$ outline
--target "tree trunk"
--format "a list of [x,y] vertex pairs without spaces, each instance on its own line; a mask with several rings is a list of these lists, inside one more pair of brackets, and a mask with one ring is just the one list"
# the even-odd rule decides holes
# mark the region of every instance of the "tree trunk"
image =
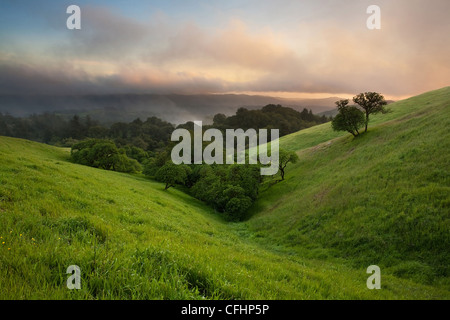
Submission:
[[365,128],[365,132],[367,132],[369,119],[369,113],[366,112],[366,117]]

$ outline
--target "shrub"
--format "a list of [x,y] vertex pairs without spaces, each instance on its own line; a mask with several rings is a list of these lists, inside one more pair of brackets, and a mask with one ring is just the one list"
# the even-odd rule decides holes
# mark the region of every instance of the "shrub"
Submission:
[[73,145],[71,151],[71,155],[74,162],[80,164],[103,169],[131,173],[138,172],[143,169],[137,160],[128,158],[123,149],[118,149],[114,143],[108,140],[92,139],[79,142]]

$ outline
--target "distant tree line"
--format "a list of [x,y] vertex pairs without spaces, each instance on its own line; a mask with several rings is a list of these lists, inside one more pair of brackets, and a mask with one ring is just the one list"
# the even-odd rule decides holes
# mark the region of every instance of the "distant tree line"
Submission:
[[[88,115],[83,117],[76,115],[68,119],[60,115],[49,113],[28,116],[22,118],[0,113],[0,135],[21,138],[59,146],[71,147],[75,143],[88,138],[113,140],[117,147],[132,146],[151,152],[159,151],[163,149],[169,144],[171,135],[176,126],[156,117],[151,117],[144,121],[139,118],[129,123],[119,122],[107,126],[92,118]],[[249,110],[245,108],[238,109],[235,115],[227,117],[223,114],[218,114],[214,116],[213,124],[204,128],[212,127],[223,130],[241,128],[245,130],[250,128],[257,129],[279,129],[282,136],[319,124],[331,121],[329,117],[315,115],[306,108],[299,112],[291,108],[270,104],[259,110]],[[187,122],[177,127],[193,129],[193,122]]]
[[117,147],[132,146],[140,148],[146,151],[153,152],[165,147],[170,139],[171,134],[175,127],[174,125],[155,117],[151,117],[144,121],[137,119],[129,123],[117,122],[108,127],[99,123],[99,121],[92,120],[90,116],[81,117],[77,115],[68,120],[59,115],[47,113],[21,118],[0,114],[0,135],[22,138],[54,145],[69,147],[78,142],[88,138],[113,140]]
[[[213,124],[205,128],[216,128],[220,130],[232,129],[236,129],[240,128],[244,130],[252,128],[256,130],[263,129],[279,129],[279,133],[280,137],[313,126],[331,121],[332,119],[325,116],[314,115],[311,110],[305,108],[300,112],[288,107],[284,107],[280,105],[269,104],[258,110],[250,110],[242,107],[237,110],[236,114],[228,117],[223,114],[216,114],[213,118]],[[188,122],[177,127],[184,128],[189,130],[193,130],[194,122]]]

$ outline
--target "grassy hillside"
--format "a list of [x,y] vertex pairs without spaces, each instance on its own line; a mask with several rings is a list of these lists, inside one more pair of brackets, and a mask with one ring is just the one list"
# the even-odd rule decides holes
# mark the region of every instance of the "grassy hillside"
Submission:
[[[386,107],[390,112],[386,114],[374,115],[370,116],[370,122],[369,126],[373,127],[385,122],[414,114],[421,111],[429,108],[433,108],[437,104],[443,104],[449,107],[449,97],[450,87],[446,87],[441,89],[429,92],[407,99],[403,100],[387,105]],[[345,132],[339,132],[333,131],[329,122],[321,125],[316,126],[282,137],[280,143],[283,148],[293,151],[299,151],[339,137],[347,136],[349,134]]]
[[387,272],[423,283],[441,285],[449,289],[450,237],[450,152],[450,86],[389,105],[392,113],[374,116],[368,133],[354,139],[350,134],[333,132],[328,124],[304,130],[281,139],[281,147],[298,151],[300,162],[287,168],[287,180],[273,186],[262,194],[252,211],[253,216],[247,223],[251,233],[298,254],[327,260],[333,257],[344,259],[346,264],[356,267],[363,265],[376,264]]
[[[263,194],[253,209],[254,216],[245,223],[226,223],[205,205],[175,189],[163,191],[164,185],[140,177],[71,164],[67,150],[18,139],[0,137],[0,299],[309,299],[411,299],[450,298],[446,280],[448,273],[448,138],[447,134],[449,89],[430,94],[428,107],[419,107],[411,100],[412,113],[396,111],[400,116],[387,115],[393,121],[372,127],[369,133],[356,140],[346,136],[307,150],[295,137],[306,133],[299,133],[285,138],[281,144],[299,150],[301,162],[288,168],[286,181],[275,185]],[[382,290],[368,290],[366,268],[371,264],[378,264],[382,269]],[[81,268],[82,290],[66,289],[66,267],[76,264]],[[317,141],[334,134],[324,127],[324,136]],[[398,103],[395,107],[407,109],[409,105]],[[307,131],[311,135],[318,129],[312,128]]]

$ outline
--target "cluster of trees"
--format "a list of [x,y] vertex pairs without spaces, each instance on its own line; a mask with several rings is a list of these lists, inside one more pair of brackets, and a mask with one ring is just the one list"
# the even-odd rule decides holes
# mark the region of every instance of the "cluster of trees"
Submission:
[[112,138],[118,146],[123,146],[130,145],[149,151],[161,150],[167,146],[170,140],[171,135],[175,128],[173,124],[162,120],[156,117],[152,117],[144,121],[140,120],[139,118],[129,123],[115,123],[109,128],[108,137]]
[[[282,136],[316,125],[331,121],[330,117],[314,115],[311,110],[304,109],[300,112],[288,107],[284,107],[280,105],[269,104],[258,110],[249,110],[245,108],[238,108],[236,114],[228,117],[223,114],[216,114],[213,119],[213,124],[209,126],[205,126],[205,129],[211,128],[215,128],[223,131],[227,129],[241,129],[246,130],[251,128],[256,130],[263,129],[279,129],[280,136]],[[177,127],[192,130],[194,126],[193,122],[188,122]]]
[[19,118],[8,115],[4,115],[0,113],[0,135],[16,137],[56,145],[70,147],[75,143],[90,138],[112,140],[118,147],[133,146],[144,150],[153,152],[162,149],[167,145],[175,126],[172,124],[155,117],[149,118],[145,121],[137,119],[129,123],[117,122],[108,127],[103,125],[87,116],[82,118],[76,115],[68,120],[59,115],[47,113],[39,115],[34,115],[24,118]]
[[[127,150],[123,148],[118,148],[112,141],[97,139],[90,139],[75,144],[72,146],[71,155],[74,162],[80,164],[103,169],[129,173],[136,173],[142,171],[142,166],[137,160],[129,157],[126,152]],[[143,156],[138,148],[128,148],[129,152],[133,152],[133,155]]]
[[191,195],[198,199],[203,201],[218,211],[224,214],[225,219],[236,221],[243,219],[247,210],[257,198],[261,181],[260,169],[258,165],[209,165],[205,164],[197,165],[175,165],[168,159],[161,167],[157,167],[154,163],[148,164],[144,170],[145,174],[161,182],[165,183],[165,189],[179,185],[185,187]]
[[51,144],[57,144],[65,140],[70,138],[72,130],[71,124],[60,116],[53,114],[47,113],[39,115],[33,115],[26,118],[19,118],[8,115],[4,115],[0,113],[0,135],[20,138]]
[[360,134],[359,129],[364,126],[365,128],[365,132],[367,132],[369,120],[369,116],[372,114],[389,112],[385,107],[387,103],[381,94],[374,92],[367,92],[359,94],[353,98],[353,102],[357,105],[349,105],[349,99],[341,100],[336,102],[338,113],[331,122],[334,131],[347,131],[356,137]]
[[198,168],[195,176],[196,180],[191,190],[193,196],[205,202],[218,211],[224,213],[226,218],[230,220],[240,220],[244,218],[245,214],[248,209],[258,197],[260,184],[262,180],[259,166],[255,165],[215,165],[211,166],[203,165]]
[[[242,165],[219,165],[215,164],[211,165],[204,164],[198,165],[175,165],[170,159],[170,151],[159,152],[154,158],[150,159],[144,167],[143,173],[147,176],[161,182],[165,183],[165,190],[178,185],[184,187],[193,196],[205,202],[217,211],[222,213],[229,220],[237,221],[243,219],[248,209],[258,197],[260,185],[265,177],[261,176],[260,170],[261,164],[253,165],[248,164]],[[287,164],[297,162],[298,158],[297,153],[279,149],[279,173],[281,180],[285,180],[285,172]]]

